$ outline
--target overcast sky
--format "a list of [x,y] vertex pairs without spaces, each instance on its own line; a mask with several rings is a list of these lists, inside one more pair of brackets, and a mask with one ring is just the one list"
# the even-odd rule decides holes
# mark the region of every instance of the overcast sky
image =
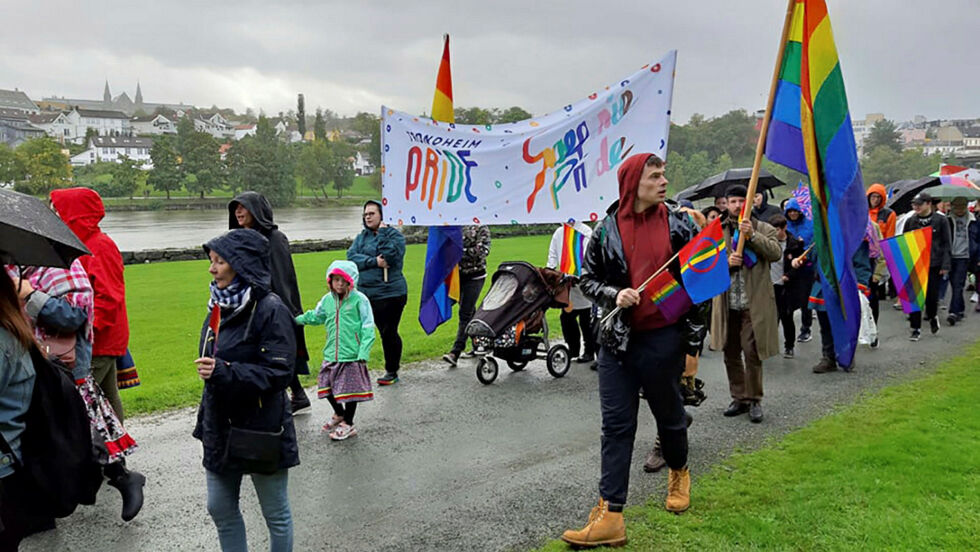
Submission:
[[[269,114],[296,107],[296,93],[304,92],[309,113],[318,105],[350,116],[359,111],[378,112],[381,104],[411,112],[429,112],[444,31],[450,33],[455,106],[522,107],[537,115],[551,111],[624,77],[673,48],[679,50],[673,120],[683,123],[696,111],[713,117],[738,108],[753,110],[764,107],[786,5],[785,0],[479,1],[398,0],[394,1],[158,0],[112,1],[0,0],[4,23],[0,38],[0,88],[25,90],[35,100],[48,95],[101,99],[106,77],[114,95],[126,91],[132,98],[139,78],[146,102],[183,102],[204,106],[263,108]],[[980,0],[935,0],[913,9],[893,0],[827,0],[853,117],[859,120],[870,111],[901,121],[920,113],[930,118],[980,117]]]

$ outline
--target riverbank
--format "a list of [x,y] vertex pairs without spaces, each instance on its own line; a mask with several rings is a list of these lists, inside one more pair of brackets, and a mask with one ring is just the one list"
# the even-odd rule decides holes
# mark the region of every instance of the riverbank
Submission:
[[[107,212],[171,211],[195,211],[222,210],[226,208],[231,196],[226,197],[188,198],[175,198],[169,199],[156,197],[138,198],[102,198]],[[297,197],[290,207],[305,208],[348,207],[361,205],[371,197],[359,197],[328,198],[316,197]]]

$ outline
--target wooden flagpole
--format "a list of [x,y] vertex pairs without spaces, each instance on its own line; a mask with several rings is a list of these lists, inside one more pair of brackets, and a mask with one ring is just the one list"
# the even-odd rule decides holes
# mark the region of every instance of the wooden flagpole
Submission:
[[[636,290],[638,293],[642,293],[653,279],[667,268],[670,263],[679,257],[679,250],[665,263],[641,284]],[[605,323],[612,317],[622,309],[618,306],[601,319],[600,325]]]
[[[772,78],[766,109],[762,123],[748,188],[746,194],[746,200],[739,221],[750,218],[756,192],[761,165],[774,99],[784,55],[786,42],[789,35],[796,0],[788,0],[788,5],[783,27],[777,58]],[[743,253],[746,236],[740,232],[735,251],[739,256]]]

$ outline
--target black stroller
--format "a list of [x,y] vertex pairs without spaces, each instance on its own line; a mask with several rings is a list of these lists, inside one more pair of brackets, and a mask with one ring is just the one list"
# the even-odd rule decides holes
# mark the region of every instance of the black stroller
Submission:
[[497,377],[499,372],[496,357],[506,361],[511,370],[520,371],[532,360],[545,359],[549,373],[556,378],[563,377],[569,370],[571,357],[568,347],[563,344],[550,344],[545,313],[548,308],[565,308],[568,303],[568,292],[574,281],[572,277],[548,268],[538,268],[526,262],[503,262],[492,276],[491,287],[473,318],[466,327],[466,332],[473,340],[480,357],[476,375],[481,384],[491,384]]

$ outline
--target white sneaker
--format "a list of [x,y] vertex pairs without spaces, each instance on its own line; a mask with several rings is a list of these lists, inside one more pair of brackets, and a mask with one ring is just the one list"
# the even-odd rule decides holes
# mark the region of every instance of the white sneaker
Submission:
[[357,429],[352,426],[342,422],[340,425],[329,434],[330,439],[337,441],[345,440],[358,434]]
[[977,303],[980,298],[980,294],[976,292],[975,292],[971,295],[970,302],[973,303]]

